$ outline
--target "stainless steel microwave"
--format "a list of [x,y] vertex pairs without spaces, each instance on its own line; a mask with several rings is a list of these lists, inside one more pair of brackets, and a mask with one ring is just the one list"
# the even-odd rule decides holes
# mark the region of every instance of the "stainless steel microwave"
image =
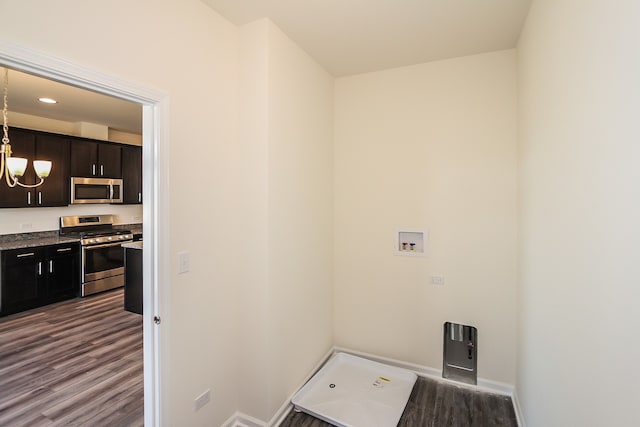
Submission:
[[107,203],[123,203],[122,192],[123,179],[95,178],[71,177],[71,204]]

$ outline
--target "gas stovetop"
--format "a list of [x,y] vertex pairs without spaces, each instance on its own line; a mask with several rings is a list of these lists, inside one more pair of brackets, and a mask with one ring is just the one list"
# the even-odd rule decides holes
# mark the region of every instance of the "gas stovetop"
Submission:
[[100,231],[74,232],[61,233],[66,236],[74,236],[81,239],[81,244],[85,246],[109,243],[121,241],[133,240],[133,234],[128,230],[102,230]]
[[60,218],[60,227],[59,234],[66,236],[76,237],[80,238],[83,246],[121,242],[133,239],[133,233],[129,230],[113,229],[114,215],[93,215],[91,216],[66,216]]
[[129,231],[120,231],[119,231],[107,234],[98,232],[99,233],[87,233],[81,236],[81,245],[87,246],[88,245],[94,245],[117,242],[121,242],[133,240],[133,234]]

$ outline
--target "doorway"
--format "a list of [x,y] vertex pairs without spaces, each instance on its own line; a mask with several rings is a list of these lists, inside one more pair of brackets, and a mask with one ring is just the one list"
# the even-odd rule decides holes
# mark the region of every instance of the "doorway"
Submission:
[[164,270],[169,263],[161,261],[168,259],[168,245],[162,243],[168,240],[168,222],[164,216],[168,209],[168,184],[160,179],[162,170],[166,168],[168,138],[162,124],[166,119],[168,101],[165,94],[143,87],[91,69],[81,67],[63,60],[18,46],[3,43],[0,47],[0,65],[6,67],[56,81],[140,104],[143,109],[143,228],[144,239],[143,264],[144,290],[143,302],[145,309],[143,318],[144,386],[144,421],[146,426],[161,426],[161,364],[162,356],[159,350],[164,337],[162,330],[158,327],[162,318],[162,290],[166,288],[163,282],[168,275]]

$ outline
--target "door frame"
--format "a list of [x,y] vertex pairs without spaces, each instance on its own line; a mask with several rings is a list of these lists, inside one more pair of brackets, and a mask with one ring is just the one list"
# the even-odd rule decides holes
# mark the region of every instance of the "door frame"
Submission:
[[166,300],[164,290],[168,289],[169,229],[169,205],[168,158],[169,147],[168,118],[169,98],[165,93],[86,67],[40,52],[0,40],[0,66],[6,67],[140,104],[143,109],[143,230],[144,240],[143,263],[144,312],[143,318],[144,386],[144,426],[162,426],[163,410],[170,406],[164,400],[167,394],[163,392],[162,374],[165,351],[168,347],[165,330],[153,321],[156,316],[166,323]]

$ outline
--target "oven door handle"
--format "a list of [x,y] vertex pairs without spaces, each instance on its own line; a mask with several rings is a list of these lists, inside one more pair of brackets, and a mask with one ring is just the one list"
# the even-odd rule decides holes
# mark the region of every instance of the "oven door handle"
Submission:
[[134,240],[121,240],[121,241],[110,243],[98,245],[86,246],[83,247],[84,250],[90,250],[103,248],[107,247],[118,246],[123,244],[132,242]]

